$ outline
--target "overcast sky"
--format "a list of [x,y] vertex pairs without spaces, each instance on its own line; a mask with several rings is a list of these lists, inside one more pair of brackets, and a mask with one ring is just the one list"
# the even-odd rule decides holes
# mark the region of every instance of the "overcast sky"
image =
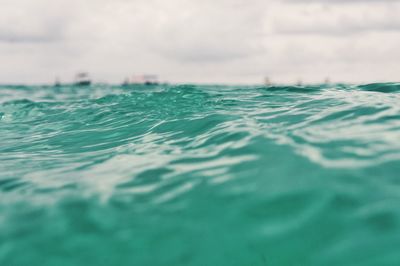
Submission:
[[178,0],[1,0],[0,13],[0,83],[32,83],[53,82],[57,75],[63,82],[72,81],[75,72],[83,70],[88,71],[96,81],[120,82],[127,76],[144,73],[158,74],[162,80],[177,82],[231,83],[261,83],[266,75],[274,82],[294,82],[301,78],[304,82],[317,82],[329,77],[333,81],[355,82],[400,81],[400,1],[393,0]]

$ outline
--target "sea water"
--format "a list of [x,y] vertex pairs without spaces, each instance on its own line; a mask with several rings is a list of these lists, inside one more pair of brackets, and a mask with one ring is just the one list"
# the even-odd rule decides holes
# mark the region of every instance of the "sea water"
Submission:
[[129,86],[94,85],[86,87],[64,86],[0,86],[0,266],[127,265],[149,266],[164,265],[222,266],[263,265],[400,265],[400,83],[361,85],[336,84],[305,86],[217,86],[185,85]]

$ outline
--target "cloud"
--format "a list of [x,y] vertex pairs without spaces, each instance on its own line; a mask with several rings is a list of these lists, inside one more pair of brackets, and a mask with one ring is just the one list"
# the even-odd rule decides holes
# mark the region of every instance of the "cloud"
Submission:
[[339,6],[329,7],[320,4],[311,6],[304,6],[299,10],[298,8],[291,6],[288,7],[288,12],[282,14],[274,19],[274,29],[276,33],[283,34],[289,34],[304,35],[308,34],[345,36],[351,34],[373,31],[377,32],[396,31],[400,31],[400,17],[397,15],[400,10],[400,6],[386,5],[375,6],[374,8],[367,6],[361,6],[355,5],[347,6],[345,9]]
[[73,1],[68,5],[65,3],[57,4],[53,1],[41,0],[32,1],[24,0],[10,1],[12,0],[3,0],[0,11],[0,42],[25,43],[33,42],[36,43],[51,42],[56,41],[62,38],[68,22],[70,19],[69,15],[72,11]]
[[395,3],[399,1],[397,0],[284,0],[285,2],[297,4],[312,3],[322,3],[327,4],[325,3],[336,4],[352,4],[356,3],[361,4],[367,4],[376,3],[380,4],[391,3]]
[[400,31],[399,4],[394,1],[350,0],[345,5],[343,1],[302,1],[221,0],[217,1],[173,0],[168,1],[160,0],[89,0],[85,1],[71,0],[3,0],[0,12],[0,62],[0,83],[17,82],[51,82],[57,75],[64,81],[71,80],[75,72],[81,70],[88,70],[96,80],[119,82],[132,73],[154,73],[173,82],[215,82],[248,83],[261,82],[266,74],[273,80],[285,82],[297,80],[300,76],[306,81],[319,81],[329,74],[333,79],[349,81],[395,80],[400,67],[394,63],[400,59],[398,30]]

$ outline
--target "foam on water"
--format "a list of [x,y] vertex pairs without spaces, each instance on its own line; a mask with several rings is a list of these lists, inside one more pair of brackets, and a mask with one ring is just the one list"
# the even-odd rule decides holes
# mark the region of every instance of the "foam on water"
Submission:
[[170,85],[125,87],[98,85],[87,87],[62,86],[58,87],[3,86],[0,93],[0,265],[237,265],[399,265],[400,235],[400,83],[357,85],[342,84],[313,86],[220,86]]

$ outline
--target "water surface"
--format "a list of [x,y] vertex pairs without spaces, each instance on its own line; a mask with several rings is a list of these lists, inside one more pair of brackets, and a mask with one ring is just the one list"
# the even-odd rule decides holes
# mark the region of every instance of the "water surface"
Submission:
[[340,84],[313,86],[227,86],[173,85],[123,87],[102,85],[87,87],[0,86],[0,265],[14,266],[113,265],[188,265],[198,266],[247,265],[400,265],[400,83],[357,85]]

